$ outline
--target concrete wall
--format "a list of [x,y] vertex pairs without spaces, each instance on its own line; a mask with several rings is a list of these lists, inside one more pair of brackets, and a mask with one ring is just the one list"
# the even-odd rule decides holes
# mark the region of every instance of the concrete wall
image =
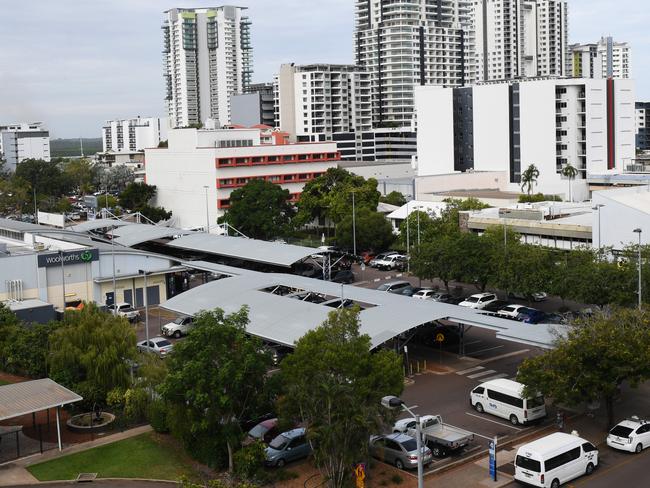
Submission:
[[261,103],[259,91],[254,93],[233,95],[231,98],[231,124],[242,125],[248,127],[262,123],[261,116]]
[[453,90],[435,86],[416,86],[415,91],[415,103],[417,115],[417,148],[417,172],[418,176],[449,174],[454,173],[454,135],[453,112]]
[[634,245],[638,244],[639,235],[632,231],[637,228],[642,229],[641,240],[643,245],[650,245],[650,192],[646,186],[592,192],[593,201],[594,205],[603,205],[600,209],[600,222],[599,224],[598,212],[594,212],[593,221],[593,238],[594,246],[598,247],[600,235],[601,247],[612,247],[616,249],[621,249],[628,245]]
[[[505,83],[495,85],[481,85],[473,87],[474,121],[474,171],[501,171],[509,166],[510,156],[510,145],[509,86]],[[489,114],[488,118],[484,114]]]

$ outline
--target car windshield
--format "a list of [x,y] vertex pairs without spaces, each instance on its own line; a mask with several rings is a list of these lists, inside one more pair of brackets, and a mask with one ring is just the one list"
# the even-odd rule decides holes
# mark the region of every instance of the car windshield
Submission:
[[544,397],[540,395],[535,398],[533,398],[527,399],[527,408],[534,408],[539,407],[544,405],[545,401],[544,402]]
[[175,320],[172,322],[178,325],[181,325],[185,319],[184,317],[180,317]]
[[167,340],[160,340],[155,342],[155,344],[159,347],[163,347],[171,345],[171,344],[172,343]]
[[417,443],[415,439],[410,439],[401,443],[401,444],[406,451],[409,452],[417,451]]
[[520,467],[520,468],[535,472],[541,472],[541,464],[539,461],[521,456],[519,454],[516,458],[516,466]]
[[278,435],[273,439],[269,445],[269,447],[270,447],[277,450],[284,450],[284,449],[289,442],[289,439],[282,435]]
[[265,433],[269,430],[267,426],[265,426],[262,422],[251,429],[248,434],[252,437],[255,438],[259,438],[263,437]]
[[610,432],[610,434],[614,435],[614,436],[627,438],[629,435],[633,430],[632,428],[627,427],[619,425],[616,425]]
[[480,298],[471,296],[466,299],[466,301],[470,303],[474,303],[478,302],[479,299]]
[[389,289],[390,285],[388,284],[383,284],[377,288],[380,291],[385,291]]

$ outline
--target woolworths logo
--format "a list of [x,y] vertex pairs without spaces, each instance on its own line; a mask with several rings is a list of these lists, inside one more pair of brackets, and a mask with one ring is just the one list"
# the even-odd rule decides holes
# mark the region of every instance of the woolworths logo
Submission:
[[80,257],[81,261],[88,262],[92,261],[93,256],[91,252],[89,251],[85,251],[81,253]]
[[97,249],[93,249],[89,250],[69,251],[62,254],[58,253],[46,254],[38,254],[38,267],[48,267],[57,265],[61,265],[62,260],[64,265],[80,263],[88,263],[99,259],[99,253]]

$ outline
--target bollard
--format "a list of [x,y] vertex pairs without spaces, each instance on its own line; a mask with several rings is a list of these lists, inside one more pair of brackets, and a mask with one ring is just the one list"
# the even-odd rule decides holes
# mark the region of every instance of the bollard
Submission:
[[427,366],[426,359],[424,361],[424,368],[423,368],[425,372],[427,370]]

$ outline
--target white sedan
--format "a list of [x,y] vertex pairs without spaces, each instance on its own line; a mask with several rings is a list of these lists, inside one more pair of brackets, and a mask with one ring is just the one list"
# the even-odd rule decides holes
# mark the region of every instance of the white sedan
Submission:
[[639,453],[645,448],[650,446],[650,422],[636,417],[630,418],[619,423],[609,431],[606,441],[608,446],[618,450]]

